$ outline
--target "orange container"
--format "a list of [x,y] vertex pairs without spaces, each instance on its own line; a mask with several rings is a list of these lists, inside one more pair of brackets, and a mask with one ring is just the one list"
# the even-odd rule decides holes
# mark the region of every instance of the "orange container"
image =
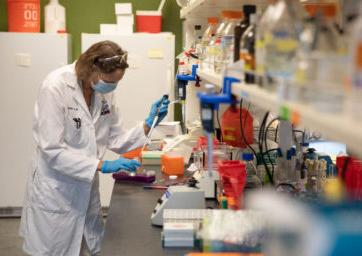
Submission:
[[165,154],[161,156],[161,163],[162,167],[161,168],[162,172],[163,172],[168,175],[183,175],[184,173],[184,158],[181,156],[179,155]]
[[[242,136],[241,129],[241,123],[242,125],[245,139],[248,144],[252,144],[254,135],[253,134],[253,118],[249,111],[245,109],[240,110],[240,108],[236,107],[230,107],[223,113],[222,117],[221,122],[223,141],[229,145],[236,147],[245,148],[247,146]],[[240,114],[242,118],[242,122],[240,122]]]
[[40,32],[40,0],[7,0],[8,16],[8,32]]

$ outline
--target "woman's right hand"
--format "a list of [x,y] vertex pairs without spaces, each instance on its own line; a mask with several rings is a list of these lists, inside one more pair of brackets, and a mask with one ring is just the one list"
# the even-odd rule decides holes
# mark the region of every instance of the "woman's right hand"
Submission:
[[102,173],[113,173],[117,172],[122,169],[123,170],[131,171],[132,172],[136,172],[136,171],[141,165],[141,163],[140,162],[136,160],[132,160],[121,157],[118,159],[113,161],[109,161],[107,160],[103,162],[101,167],[100,169]]

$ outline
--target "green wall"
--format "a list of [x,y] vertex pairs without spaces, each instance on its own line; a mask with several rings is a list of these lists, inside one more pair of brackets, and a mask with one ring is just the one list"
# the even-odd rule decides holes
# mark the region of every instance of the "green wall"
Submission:
[[[87,33],[99,33],[99,23],[116,23],[116,19],[114,9],[114,3],[119,2],[132,2],[133,10],[156,10],[161,0],[127,0],[123,1],[111,0],[58,0],[66,9],[67,31],[72,35],[73,59],[78,58],[81,50],[81,45],[80,36],[82,32]],[[163,10],[163,20],[162,31],[168,31],[174,33],[176,36],[176,54],[181,51],[182,38],[182,29],[180,17],[180,11],[179,7],[174,0],[167,0]],[[0,31],[7,31],[7,0],[0,0]],[[50,0],[41,0],[42,21],[42,32],[44,23],[43,14],[44,7]]]

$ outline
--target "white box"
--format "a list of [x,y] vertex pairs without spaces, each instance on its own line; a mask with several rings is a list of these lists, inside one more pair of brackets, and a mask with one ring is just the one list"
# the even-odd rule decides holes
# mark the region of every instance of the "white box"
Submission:
[[100,24],[100,34],[105,35],[113,35],[118,34],[118,28],[117,24]]
[[134,15],[117,15],[117,25],[134,25]]
[[127,35],[128,34],[133,34],[133,25],[117,25],[117,34]]
[[116,3],[115,6],[115,14],[118,15],[123,15],[132,14],[132,3]]

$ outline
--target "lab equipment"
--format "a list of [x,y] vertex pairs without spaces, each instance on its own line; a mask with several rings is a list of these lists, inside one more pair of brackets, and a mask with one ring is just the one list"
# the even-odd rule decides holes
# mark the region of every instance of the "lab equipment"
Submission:
[[65,33],[66,31],[66,15],[65,8],[61,5],[60,5],[58,0],[50,0],[49,4],[45,6],[45,14],[44,12],[45,25],[44,30],[45,28],[45,33]]
[[122,169],[135,172],[137,168],[141,166],[140,162],[135,160],[131,160],[121,157],[119,159],[111,161],[107,160],[103,162],[101,169],[101,172],[104,173],[113,173],[117,172]]
[[195,187],[185,186],[170,186],[163,196],[159,199],[155,208],[151,216],[151,221],[153,225],[163,226],[163,213],[164,209],[204,209],[205,207],[204,191],[200,189]]
[[196,231],[193,224],[191,223],[164,223],[163,227],[163,231],[161,236],[162,244],[163,247],[194,247],[195,243],[195,233]]
[[205,217],[210,216],[212,215],[214,211],[218,211],[217,210],[211,209],[165,209],[163,213],[163,217],[164,223],[193,223],[195,227],[195,228],[199,228],[200,225]]
[[241,252],[250,253],[261,252],[262,246],[267,240],[267,223],[265,219],[265,214],[262,212],[254,210],[219,210],[213,211],[210,215],[205,217],[203,223],[201,230],[199,233],[202,243],[204,252]]
[[162,119],[167,115],[168,103],[169,105],[168,95],[163,95],[163,97],[157,101],[153,104],[152,104],[150,113],[148,117],[147,117],[145,121],[147,125],[147,126],[151,128],[150,132],[158,123],[162,121]]
[[217,194],[217,187],[216,182],[220,179],[219,174],[217,171],[211,171],[211,176],[209,172],[208,172],[201,170],[202,171],[198,171],[192,176],[198,181],[197,185],[200,189],[204,190],[206,199],[212,199],[216,198]]

